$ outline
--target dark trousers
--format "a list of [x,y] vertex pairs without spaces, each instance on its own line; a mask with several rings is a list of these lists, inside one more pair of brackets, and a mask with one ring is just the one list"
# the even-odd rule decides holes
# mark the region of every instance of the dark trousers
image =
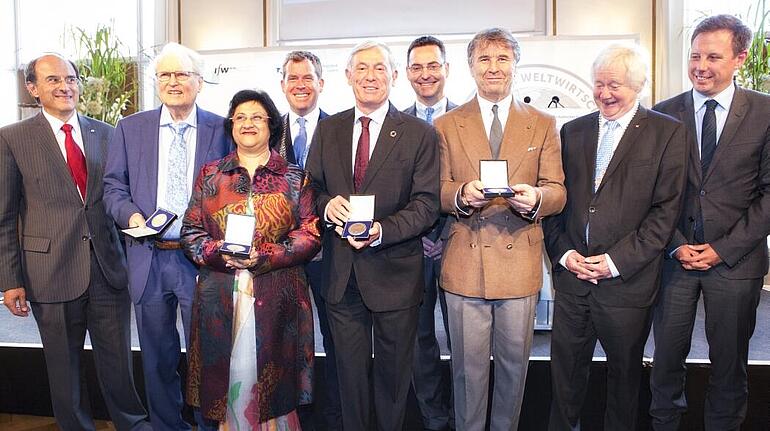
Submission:
[[344,429],[351,431],[401,431],[404,423],[407,397],[410,381],[418,313],[418,305],[407,309],[381,312],[373,312],[365,304],[352,274],[340,304],[327,303],[328,316],[335,347],[340,389],[340,396]]
[[604,429],[610,431],[635,429],[637,422],[638,398],[642,369],[642,361],[644,346],[649,333],[650,308],[612,307],[597,302],[593,295],[579,296],[561,292],[557,288],[555,298],[551,353],[552,401],[549,425],[551,431],[580,429],[580,416],[585,397],[594,349],[598,338],[607,356],[607,403],[604,418]]
[[[325,386],[322,416],[323,423],[314,423],[312,405],[299,407],[299,415],[303,431],[323,430],[334,431],[342,430],[342,420],[335,350],[327,316],[326,303],[322,295],[322,268],[321,261],[313,261],[305,264],[305,273],[313,294],[313,298],[317,313],[320,331],[323,338],[323,344],[325,355],[325,359],[322,372],[325,378]],[[317,393],[316,399],[320,398]]]
[[186,346],[189,341],[190,322],[193,298],[196,282],[197,268],[186,258],[181,250],[163,250],[155,249],[145,290],[139,302],[134,305],[142,354],[143,366],[147,398],[152,426],[155,431],[168,430],[190,430],[191,428],[182,417],[183,400],[181,382],[181,378],[177,371],[181,355],[180,336],[177,327],[177,312],[181,311]]
[[75,300],[59,303],[30,303],[41,336],[48,374],[52,404],[58,427],[66,431],[95,430],[90,411],[90,401],[83,374],[82,353],[86,331],[90,335],[97,375],[102,393],[111,418],[117,430],[150,429],[145,421],[147,414],[136,392],[134,384],[130,341],[130,298],[126,289],[114,290],[105,278],[92,251],[91,256],[91,278],[87,291]]
[[440,275],[441,261],[427,257],[423,258],[425,279],[423,301],[419,307],[418,323],[413,366],[412,383],[425,428],[438,430],[446,428],[453,424],[451,389],[451,382],[444,378],[441,368],[440,347],[436,337],[435,308],[438,299],[442,311],[443,325],[450,346],[446,301],[444,293],[438,286],[438,280]]
[[652,400],[650,410],[654,430],[678,430],[682,413],[686,411],[685,384],[686,371],[685,360],[689,352],[699,296],[703,295],[705,311],[705,332],[708,343],[711,369],[704,411],[705,430],[738,430],[746,415],[748,391],[747,382],[747,369],[749,341],[754,330],[763,279],[733,280],[725,279],[712,269],[706,272],[684,270],[676,261],[667,261],[654,318],[655,352],[651,380]]

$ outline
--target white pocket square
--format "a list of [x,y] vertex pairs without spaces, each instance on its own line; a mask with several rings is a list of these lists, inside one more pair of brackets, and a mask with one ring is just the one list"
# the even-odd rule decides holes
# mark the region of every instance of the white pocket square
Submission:
[[537,149],[537,147],[528,147],[527,150],[527,152],[533,151]]

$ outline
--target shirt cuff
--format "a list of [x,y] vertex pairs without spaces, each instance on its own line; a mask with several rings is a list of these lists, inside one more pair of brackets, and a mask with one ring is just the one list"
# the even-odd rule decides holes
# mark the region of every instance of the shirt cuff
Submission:
[[573,249],[569,249],[571,250],[566,251],[559,260],[559,264],[568,269],[566,265],[567,260],[570,254],[576,251]]
[[612,277],[619,277],[620,275],[619,271],[618,270],[613,261],[609,255],[609,254],[605,253],[604,255],[611,273]]
[[[455,206],[458,213],[465,216],[470,216],[471,212],[463,208],[462,203],[460,199],[460,192],[466,184],[462,184],[457,190],[455,194]],[[466,207],[469,208],[471,207]]]
[[327,213],[329,205],[330,205],[331,201],[328,201],[326,205],[323,212],[323,219],[327,226],[328,227],[332,225],[334,225],[327,217]]
[[383,225],[379,224],[380,232],[380,234],[378,238],[369,245],[371,247],[376,247],[382,244],[383,236],[382,226]]

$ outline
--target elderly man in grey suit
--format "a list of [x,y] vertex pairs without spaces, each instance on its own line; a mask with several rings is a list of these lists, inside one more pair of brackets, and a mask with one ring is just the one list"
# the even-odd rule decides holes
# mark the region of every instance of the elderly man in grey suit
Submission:
[[[435,330],[435,307],[438,299],[441,307],[445,332],[449,343],[446,303],[444,294],[438,286],[441,264],[441,256],[448,229],[445,229],[447,217],[443,214],[432,228],[422,238],[425,282],[423,300],[420,306],[412,376],[412,382],[425,429],[430,430],[439,430],[453,427],[450,383],[445,379],[441,369],[440,349]],[[449,65],[446,61],[446,51],[442,41],[432,36],[421,36],[412,41],[407,51],[407,77],[415,93],[416,102],[402,112],[418,117],[432,125],[435,118],[456,107],[444,94],[444,88],[449,72]]]
[[64,430],[95,430],[89,410],[90,402],[86,386],[81,386],[81,357],[86,331],[90,334],[100,386],[113,423],[118,430],[150,429],[144,409],[134,387],[130,343],[130,304],[124,258],[114,225],[106,213],[102,201],[102,168],[112,127],[104,123],[76,114],[79,91],[78,73],[72,63],[56,55],[46,55],[31,61],[26,71],[26,87],[42,106],[42,112],[33,117],[0,129],[0,289],[4,294],[4,304],[15,316],[26,317],[31,309],[39,329],[45,355],[53,409],[59,427]]
[[753,333],[763,280],[768,268],[768,252],[766,238],[770,230],[770,99],[767,95],[738,87],[733,82],[733,75],[745,62],[752,31],[735,17],[726,14],[705,18],[694,30],[688,67],[693,89],[656,105],[654,109],[676,117],[684,123],[689,134],[690,160],[683,208],[663,268],[661,292],[654,320],[655,350],[651,380],[652,400],[650,410],[655,430],[676,430],[687,405],[685,397],[685,359],[688,355],[698,299],[702,294],[705,307],[705,326],[711,364],[711,372],[704,411],[705,430],[738,430],[745,417],[747,406],[747,368],[749,340]]

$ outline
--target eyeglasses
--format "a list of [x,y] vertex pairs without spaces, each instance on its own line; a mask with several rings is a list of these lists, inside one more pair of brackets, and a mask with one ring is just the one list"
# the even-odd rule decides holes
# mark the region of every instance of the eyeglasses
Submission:
[[63,81],[67,85],[72,86],[77,85],[80,81],[78,77],[69,75],[71,76],[49,76],[45,78],[45,82],[49,85],[54,86],[59,86]]
[[412,73],[417,74],[422,73],[424,69],[427,69],[429,72],[434,73],[438,72],[443,66],[444,63],[432,62],[425,65],[421,64],[413,64],[408,67],[408,70]]
[[263,115],[259,114],[251,115],[239,114],[229,119],[235,124],[239,124],[240,125],[245,123],[250,120],[252,124],[264,124],[268,121],[270,117]]
[[175,77],[176,81],[181,82],[185,82],[190,79],[190,77],[194,75],[198,75],[198,73],[191,71],[177,71],[173,72],[159,72],[155,74],[156,77],[159,82],[166,82],[170,81],[171,77]]

